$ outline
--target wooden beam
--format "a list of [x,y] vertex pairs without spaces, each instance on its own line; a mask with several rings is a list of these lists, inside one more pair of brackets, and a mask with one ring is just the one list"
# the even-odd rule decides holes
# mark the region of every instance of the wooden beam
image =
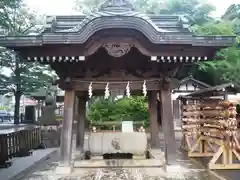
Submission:
[[64,105],[64,119],[62,123],[61,137],[60,152],[60,166],[64,166],[68,167],[71,166],[72,148],[72,129],[74,113],[74,106],[75,92],[72,90],[67,90],[66,92],[65,90]]
[[[112,82],[110,80],[109,85],[109,89],[114,91],[125,90],[128,82],[126,81]],[[88,91],[91,81],[80,81],[78,82],[72,82],[75,83],[70,85],[73,86],[76,91]],[[104,90],[106,86],[108,81],[103,81],[105,82],[100,82],[92,83],[92,88],[93,92],[96,91],[100,90]],[[144,81],[129,81],[130,85],[130,90],[141,90],[143,85]],[[159,81],[157,80],[155,81],[146,82],[147,90],[159,90]],[[67,84],[63,82],[62,81],[59,85],[60,88],[64,90],[69,88],[69,84]]]
[[[60,79],[58,82],[60,88],[64,90],[69,89],[69,87],[73,88],[78,92],[84,93],[82,92],[88,92],[89,86],[92,81],[92,89],[94,93],[97,92],[104,91],[107,84],[109,81],[109,87],[110,91],[114,91],[125,90],[128,82],[130,83],[130,89],[132,93],[136,91],[142,91],[142,87],[144,82],[144,80],[146,80],[147,91],[158,91],[159,89],[159,85],[163,84],[161,78],[151,79],[140,79],[131,81],[132,80],[127,81],[125,80],[119,81],[113,80],[106,78],[107,79],[97,80],[96,81],[89,79],[85,79],[87,80],[81,79],[74,79],[70,82],[68,83],[64,82],[64,79]],[[168,88],[172,89],[176,88],[178,86],[179,82],[176,78],[171,78],[170,87]]]
[[[23,57],[32,56],[51,56],[78,56],[80,55],[89,56],[95,53],[97,53],[97,51],[102,45],[102,43],[105,44],[104,42],[100,42],[99,39],[98,40],[94,42],[95,43],[89,45],[75,44],[64,44],[66,45],[59,44],[39,46],[33,46],[29,44],[27,45],[30,47],[21,47],[15,48],[21,53]],[[190,56],[188,57],[195,56],[203,56],[215,54],[211,52],[218,50],[220,48],[212,48],[201,46],[188,46],[178,45],[170,44],[172,45],[167,44],[163,45],[147,44],[142,45],[136,41],[134,42],[133,43],[133,39],[129,39],[131,44],[135,43],[136,48],[143,54],[147,56]],[[111,39],[112,43],[116,41],[116,39]],[[122,42],[123,39],[119,40]],[[144,48],[147,47],[149,48]]]
[[[112,90],[125,90],[128,83],[128,82],[121,82],[117,84],[109,82],[109,89]],[[130,91],[133,90],[141,90],[144,82],[143,81],[141,82],[135,82],[131,83],[130,81]],[[75,85],[76,90],[83,90],[88,91],[89,86],[90,82],[83,82]],[[159,88],[159,82],[157,81],[153,82],[150,82],[146,83],[147,89],[150,90],[158,90]],[[99,83],[94,84],[93,82],[92,87],[93,91],[96,90],[104,90],[106,86],[107,82],[106,80],[106,83],[102,83],[98,84]]]
[[164,89],[162,86],[160,93],[161,97],[161,105],[162,127],[164,135],[165,147],[165,155],[166,161],[168,165],[171,165],[176,163],[176,151],[174,127],[173,119],[172,102],[171,96],[171,92],[169,88],[169,85],[166,85]]

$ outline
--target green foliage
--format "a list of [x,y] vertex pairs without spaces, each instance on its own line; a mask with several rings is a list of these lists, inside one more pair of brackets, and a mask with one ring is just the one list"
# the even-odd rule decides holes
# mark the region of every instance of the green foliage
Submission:
[[0,110],[7,110],[9,108],[5,106],[0,106]]
[[165,1],[164,2],[164,6],[163,6],[158,14],[168,14],[173,15],[171,14],[181,15],[185,16],[191,23],[196,24],[202,24],[212,19],[210,15],[210,13],[214,11],[215,9],[215,7],[210,4],[203,3],[202,1],[198,0],[167,0]]
[[[232,82],[238,85],[240,85],[240,81],[238,77],[240,72],[240,50],[237,44],[236,45],[236,46],[223,49],[218,52],[217,55],[221,60],[216,60],[212,61],[202,62],[199,65],[199,69],[198,76],[200,76],[205,73],[205,75],[208,74],[207,76],[211,77],[213,84],[220,84],[226,82]],[[208,23],[201,26],[194,26],[193,29],[194,30],[196,34],[205,35],[225,35],[234,36],[236,35],[234,25],[232,22],[219,22],[217,23]]]
[[102,0],[75,0],[75,5],[76,3],[75,9],[80,12],[86,14],[88,14],[92,12],[96,12],[101,4],[106,1]]
[[[0,51],[0,57],[1,67],[7,68],[10,74],[6,75],[1,73],[1,80],[0,85],[6,88],[11,92],[16,93],[16,86],[20,86],[19,88],[20,94],[28,94],[36,90],[40,87],[44,87],[51,78],[47,72],[50,71],[49,66],[43,66],[39,64],[35,63],[27,63],[27,61],[20,56],[18,54],[3,48]],[[21,7],[17,6],[12,9],[11,13],[6,16],[5,20],[11,25],[3,27],[6,35],[15,36],[21,36],[28,35],[33,32],[38,32],[42,29],[37,26],[38,21],[38,15],[31,12],[26,7],[22,5]]]
[[[15,96],[15,104],[14,123],[17,124],[19,123],[19,117],[20,99],[23,94],[27,95],[32,92],[38,90],[41,86],[41,88],[46,87],[52,78],[49,73],[49,67],[45,66],[35,63],[28,63],[18,54],[6,49],[2,48],[0,50],[0,55],[1,67],[7,69],[9,72],[9,74],[0,73],[0,87],[4,87],[8,92]],[[31,33],[38,33],[41,28],[35,23],[38,22],[38,16],[30,11],[24,6],[19,3],[18,6],[7,6],[2,7],[3,18],[0,28],[4,30],[4,35],[17,36],[25,36]]]
[[233,21],[238,20],[240,19],[240,4],[232,4],[226,11],[222,17],[222,19],[227,20]]
[[136,121],[140,121],[144,120],[144,121],[148,120],[149,116],[148,110],[148,106],[144,97],[133,97],[128,100],[129,99],[125,99],[125,101],[129,101],[129,103],[126,109],[126,114],[128,114],[128,116],[126,116]]
[[234,27],[232,22],[225,21],[223,22],[218,22],[212,21],[200,26],[198,25],[193,26],[193,28],[192,28],[195,33],[195,34],[202,35],[230,35],[228,36],[236,35],[235,30],[234,32]]
[[240,114],[240,104],[237,104],[236,107],[237,114]]
[[225,82],[232,82],[238,85],[240,84],[239,74],[240,72],[240,50],[236,47],[231,47],[220,51],[219,53],[222,57],[225,60],[222,60],[210,62],[201,63],[199,68],[203,71],[212,74],[212,78],[214,79],[216,84],[219,84]]
[[43,72],[46,71],[48,67],[42,66],[36,63],[28,63],[24,61],[21,57],[16,55],[11,52],[7,51],[1,53],[0,59],[3,67],[7,67],[9,71],[10,75],[2,74],[1,75],[1,80],[0,85],[4,86],[8,91],[8,92],[12,92],[14,94],[16,93],[17,87],[15,86],[19,86],[20,94],[24,94],[27,95],[39,89],[47,86],[51,79],[51,77],[47,74]]
[[10,21],[9,20],[15,10],[21,6],[22,0],[1,0],[0,3],[0,28],[3,29],[10,29],[12,25],[12,22]]
[[[43,66],[39,64],[35,63],[28,63],[20,56],[11,51],[5,49],[1,49],[0,60],[1,62],[1,66],[7,68],[10,74],[6,75],[1,73],[1,85],[8,89],[10,93],[11,92],[16,93],[17,90],[20,95],[24,94],[28,94],[38,89],[46,86],[51,79],[51,77],[48,72],[50,71],[49,66]],[[24,7],[15,11],[15,15],[10,17],[9,17],[8,21],[11,22],[11,27],[8,29],[6,29],[6,34],[16,36],[27,35],[34,30],[32,29],[37,30],[35,26],[36,24],[36,15],[32,14],[26,9]]]
[[[204,3],[200,0],[164,0],[160,1],[156,0],[132,0],[132,2],[137,11],[147,14],[168,14],[173,15],[173,14],[186,16],[188,20],[195,24],[202,24],[206,22],[211,19],[210,13],[214,10],[215,10],[214,6]],[[76,10],[85,14],[87,14],[91,12],[96,12],[102,3],[103,3],[107,0],[77,0],[75,1],[76,5]]]
[[95,122],[100,121],[120,121],[124,120],[139,121],[148,121],[149,117],[148,113],[148,109],[146,101],[144,97],[133,97],[129,98],[124,98],[117,100],[111,99],[95,98],[90,106],[89,110],[88,111],[88,119]]

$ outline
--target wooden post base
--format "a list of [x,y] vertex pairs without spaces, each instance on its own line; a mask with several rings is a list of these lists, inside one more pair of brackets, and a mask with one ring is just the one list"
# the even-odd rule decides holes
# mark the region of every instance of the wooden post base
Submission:
[[200,136],[197,140],[195,144],[193,145],[188,153],[188,157],[210,157],[214,155],[215,153],[214,154],[214,149],[210,142],[207,140],[209,140],[208,137],[202,136]]
[[[236,150],[229,147],[227,143],[223,140],[209,137],[201,135],[197,140],[188,153],[188,157],[212,157],[209,163],[208,164],[208,168],[211,169],[240,169],[240,155]],[[217,145],[218,147],[215,151],[213,144]]]
[[181,149],[185,150],[186,151],[190,151],[192,147],[190,140],[191,136],[184,134],[183,135],[183,136],[181,140]]
[[216,152],[211,160],[208,165],[209,169],[240,169],[240,154],[234,149],[232,149],[229,147],[224,143],[222,143],[222,144],[219,148],[217,152]]

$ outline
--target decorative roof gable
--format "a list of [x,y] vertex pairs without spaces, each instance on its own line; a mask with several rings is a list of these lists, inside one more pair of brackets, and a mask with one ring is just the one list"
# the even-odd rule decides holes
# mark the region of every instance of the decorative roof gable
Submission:
[[181,17],[174,15],[161,15],[159,16],[155,15],[151,15],[147,16],[137,12],[131,11],[130,10],[127,14],[125,10],[124,13],[118,12],[116,14],[108,12],[99,12],[91,14],[87,16],[59,16],[53,17],[51,16],[47,17],[47,25],[45,31],[44,29],[44,33],[54,33],[61,32],[70,33],[79,32],[82,28],[93,20],[101,17],[106,18],[114,18],[115,16],[115,21],[120,20],[120,18],[135,17],[135,21],[137,17],[138,18],[143,18],[147,24],[151,25],[157,31],[161,33],[170,33],[173,35],[192,35],[192,33],[189,29],[187,23],[182,21]]
[[[183,20],[180,16],[172,15],[160,15],[162,16],[152,15],[149,16],[136,11],[135,12],[134,6],[127,0],[107,0],[100,6],[99,11],[88,14],[90,15],[76,16],[49,16],[47,22],[48,27],[43,31],[46,33],[55,33],[59,32],[64,33],[70,33],[79,32],[83,29],[89,24],[93,21],[97,21],[93,23],[101,23],[95,19],[103,18],[104,22],[109,21],[105,26],[109,25],[109,22],[112,26],[119,21],[121,22],[126,21],[131,21],[139,23],[144,24],[144,26],[148,26],[148,29],[154,28],[155,31],[162,33],[181,34],[183,35],[192,34],[188,27],[187,22]],[[113,23],[110,23],[111,19],[113,20]],[[133,28],[135,27],[130,26]]]

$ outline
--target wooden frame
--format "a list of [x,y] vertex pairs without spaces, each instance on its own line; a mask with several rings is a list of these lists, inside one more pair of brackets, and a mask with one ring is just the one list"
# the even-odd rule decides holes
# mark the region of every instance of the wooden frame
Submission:
[[192,147],[192,145],[190,141],[190,138],[192,138],[192,136],[185,134],[183,134],[183,136],[181,140],[181,149],[186,150],[184,151],[189,151]]
[[[188,157],[192,158],[199,157],[209,157],[210,159],[208,166],[209,169],[240,169],[240,154],[236,151],[236,147],[240,145],[239,144],[234,131],[237,127],[236,120],[234,105],[228,101],[224,101],[220,99],[209,99],[206,101],[200,102],[204,99],[198,99],[190,97],[182,98],[182,121],[185,123],[186,120],[186,132],[184,132],[182,141],[181,148],[188,151]],[[192,127],[198,135],[197,140],[191,145],[189,133],[190,135],[194,134],[191,131]],[[224,115],[226,114],[218,114],[219,108],[221,109],[221,112],[230,112],[233,114]],[[204,109],[207,108],[208,110]]]
[[[231,149],[225,142],[222,142],[221,145],[218,150],[214,155],[210,161],[208,165],[209,169],[240,169],[240,155],[235,149]],[[234,155],[238,162],[239,163],[234,163]],[[218,163],[217,161],[221,159],[220,158],[222,155],[222,162]]]
[[194,144],[190,149],[188,153],[188,156],[191,157],[210,157],[214,155],[214,149],[209,140],[208,137],[203,136],[199,136],[197,140]]
[[[228,143],[226,141],[214,138],[212,138],[205,136],[200,136],[196,142],[189,151],[188,154],[189,157],[211,157],[211,159],[208,164],[208,168],[211,169],[240,169],[240,154],[234,149],[230,148]],[[213,145],[217,145],[217,150],[214,149]],[[236,160],[239,162],[234,162],[234,160]]]

